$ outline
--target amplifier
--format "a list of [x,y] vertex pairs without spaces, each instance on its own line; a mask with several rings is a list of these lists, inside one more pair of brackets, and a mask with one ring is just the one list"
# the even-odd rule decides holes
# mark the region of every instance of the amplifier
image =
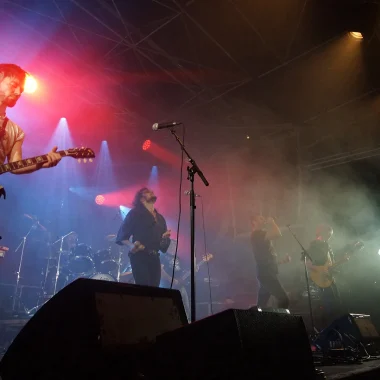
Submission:
[[362,343],[369,343],[379,338],[379,334],[372,322],[370,315],[364,314],[347,314],[337,319],[320,333],[313,343],[320,349],[326,352],[332,348],[336,348],[337,345],[347,345],[352,346],[353,343],[357,344]]

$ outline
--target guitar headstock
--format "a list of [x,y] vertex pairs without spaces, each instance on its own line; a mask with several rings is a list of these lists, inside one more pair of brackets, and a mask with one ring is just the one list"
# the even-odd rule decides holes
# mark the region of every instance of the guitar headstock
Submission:
[[358,241],[353,244],[353,249],[357,251],[363,249],[364,247],[364,243],[360,241]]
[[95,154],[93,150],[89,148],[85,147],[80,147],[82,148],[73,148],[66,150],[65,151],[67,156],[69,156],[79,160],[79,163],[82,158],[84,162],[87,162],[87,158],[91,163],[93,158],[95,158]]
[[210,253],[206,253],[208,254],[204,255],[202,259],[203,259],[203,261],[207,262],[211,260],[213,257],[214,256]]

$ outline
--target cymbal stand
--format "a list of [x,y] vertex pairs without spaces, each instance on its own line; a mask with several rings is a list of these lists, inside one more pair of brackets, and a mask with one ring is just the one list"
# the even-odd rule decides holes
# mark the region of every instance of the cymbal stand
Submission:
[[117,282],[120,282],[121,266],[121,258],[123,253],[123,249],[121,248],[119,248],[119,252],[118,265]]
[[46,288],[47,286],[48,277],[50,272],[52,256],[52,246],[49,242],[49,256],[47,260],[47,263],[46,268],[44,274],[44,278],[42,282],[42,293],[38,300],[38,302],[36,308],[39,308],[41,305],[41,298],[43,302],[44,300],[48,295],[48,292]]
[[58,257],[57,267],[55,281],[54,285],[53,296],[56,294],[57,284],[60,272],[61,262],[61,257],[63,250],[62,251],[63,245],[63,240],[68,236],[72,234],[72,232],[69,233],[63,236],[55,242],[54,241],[53,245],[59,241],[60,241],[60,247]]
[[15,289],[13,297],[12,310],[13,313],[17,312],[16,311],[16,303],[18,298],[19,286],[21,276],[21,272],[24,255],[24,251],[27,239],[32,230],[36,228],[36,224],[34,223],[31,227],[27,233],[22,239],[15,251],[15,254],[21,247],[21,252],[19,265],[17,273]]

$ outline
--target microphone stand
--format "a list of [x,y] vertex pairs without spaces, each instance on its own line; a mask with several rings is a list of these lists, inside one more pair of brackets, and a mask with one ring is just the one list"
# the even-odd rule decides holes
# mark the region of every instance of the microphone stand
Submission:
[[24,251],[27,239],[32,230],[36,228],[36,223],[33,223],[33,224],[27,233],[22,239],[15,251],[15,253],[21,248],[21,252],[19,266],[18,268],[16,282],[14,295],[13,297],[12,312],[15,313],[16,309],[16,301],[18,297],[19,284],[21,276],[21,272],[24,255]]
[[290,227],[290,225],[287,225],[287,227],[290,232],[301,248],[301,254],[302,260],[304,264],[304,270],[306,282],[308,298],[309,312],[311,323],[311,327],[313,332],[312,334],[312,338],[317,330],[315,327],[312,306],[310,289],[309,282],[309,276],[307,268],[307,259],[309,259],[312,264],[312,259],[301,243],[297,237],[293,232]]
[[[118,262],[118,269],[116,282],[120,282],[121,268],[121,260],[123,252],[123,247],[119,247]],[[124,212],[120,209],[117,214],[121,216],[121,217],[123,221],[126,216],[126,213]],[[109,252],[111,253],[111,245],[109,248]],[[115,216],[114,220],[116,218]],[[123,217],[124,214],[124,219]]]
[[57,267],[55,279],[53,292],[53,296],[56,294],[57,288],[58,279],[60,274],[61,264],[61,257],[63,250],[63,240],[68,236],[72,234],[72,232],[69,232],[69,233],[61,237],[56,241],[53,244],[53,245],[60,241],[60,245],[58,257]]
[[182,151],[187,155],[188,161],[191,165],[187,167],[188,176],[187,178],[190,182],[191,186],[190,193],[190,226],[191,248],[191,313],[191,323],[195,322],[196,318],[196,310],[195,277],[195,223],[196,195],[194,189],[194,184],[195,174],[198,174],[205,186],[209,186],[209,183],[198,166],[194,160],[187,151],[183,143],[175,132],[173,128],[169,128],[172,134],[180,146]]

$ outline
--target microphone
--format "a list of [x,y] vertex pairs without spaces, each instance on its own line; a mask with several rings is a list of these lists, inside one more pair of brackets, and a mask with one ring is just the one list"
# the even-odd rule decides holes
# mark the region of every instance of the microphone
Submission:
[[[190,195],[190,191],[188,190],[186,191],[184,191],[184,195]],[[195,197],[201,197],[201,195],[197,194],[195,194]]]
[[178,122],[173,121],[173,122],[155,123],[153,124],[152,129],[152,130],[156,131],[161,129],[170,128],[177,126],[182,124],[182,122]]

